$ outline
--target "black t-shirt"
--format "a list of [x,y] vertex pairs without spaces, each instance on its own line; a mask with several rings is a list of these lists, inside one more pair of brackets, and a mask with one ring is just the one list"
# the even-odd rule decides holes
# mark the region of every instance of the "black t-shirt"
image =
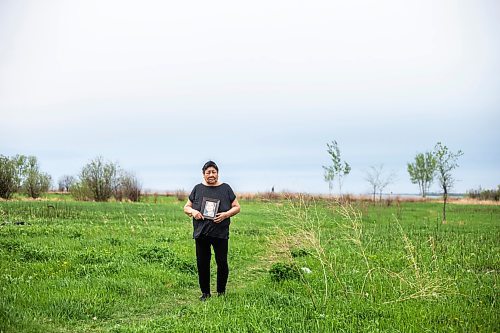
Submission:
[[[201,183],[195,186],[189,196],[189,199],[192,203],[192,208],[196,210],[201,211],[202,202],[204,197],[221,200],[217,212],[223,212],[228,211],[231,207],[232,202],[236,199],[236,197],[231,187],[226,183],[216,186],[207,186]],[[218,238],[229,239],[229,233],[230,217],[218,223],[216,223],[212,220],[206,218],[201,220],[197,220],[193,218],[193,226],[194,230],[193,234],[193,238],[198,238],[203,235]]]

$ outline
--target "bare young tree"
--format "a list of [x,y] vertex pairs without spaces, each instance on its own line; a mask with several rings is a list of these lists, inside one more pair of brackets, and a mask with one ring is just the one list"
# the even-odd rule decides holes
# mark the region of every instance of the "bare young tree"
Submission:
[[370,184],[371,188],[371,192],[373,196],[373,202],[375,202],[375,197],[378,189],[379,179],[379,172],[376,167],[372,166],[370,166],[370,170],[366,171],[365,180]]
[[58,190],[62,192],[69,192],[72,185],[76,183],[76,178],[73,176],[69,175],[65,175],[61,177],[58,182]]
[[382,170],[383,166],[382,164],[381,166],[381,171],[379,185],[379,201],[381,201],[382,195],[387,186],[393,183],[396,179],[396,175],[393,170],[388,174],[383,174]]
[[117,200],[122,201],[123,199],[127,199],[134,202],[139,202],[141,195],[141,186],[139,181],[135,175],[127,171],[121,170],[120,173],[114,195]]
[[327,143],[327,151],[330,156],[333,165],[327,166],[323,166],[324,172],[324,178],[325,182],[328,182],[330,194],[331,194],[333,187],[333,182],[336,177],[338,179],[339,189],[339,194],[341,194],[341,190],[344,177],[350,173],[351,169],[350,165],[346,162],[341,160],[341,155],[337,143],[334,139],[331,143]]
[[370,184],[372,191],[373,199],[374,203],[376,199],[375,197],[378,192],[379,195],[379,201],[381,201],[382,194],[386,187],[390,184],[394,182],[396,177],[394,172],[390,172],[389,174],[385,174],[383,168],[383,164],[376,166],[370,166],[370,170],[366,172],[365,180]]
[[443,218],[442,223],[446,223],[446,205],[449,191],[453,187],[455,180],[452,174],[453,170],[458,167],[458,158],[462,156],[463,152],[459,150],[455,153],[449,151],[448,147],[444,145],[439,141],[435,146],[434,150],[434,154],[436,161],[436,166],[438,178],[440,186],[443,191]]

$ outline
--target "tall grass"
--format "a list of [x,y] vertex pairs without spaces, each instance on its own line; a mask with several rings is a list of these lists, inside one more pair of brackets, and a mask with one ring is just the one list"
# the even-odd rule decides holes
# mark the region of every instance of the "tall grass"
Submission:
[[[336,239],[322,239],[322,227],[326,220],[324,216],[319,215],[316,200],[302,197],[290,202],[283,210],[282,218],[291,224],[285,226],[288,231],[280,230],[280,235],[286,239],[287,251],[293,253],[293,247],[305,248],[308,253],[318,262],[321,272],[322,284],[321,288],[312,288],[306,277],[301,273],[302,279],[312,298],[313,304],[316,310],[318,303],[324,310],[331,290],[348,298],[354,296],[364,298],[371,294],[377,297],[377,301],[384,304],[405,301],[417,298],[437,298],[453,294],[454,279],[444,277],[440,274],[434,240],[431,235],[429,239],[429,249],[431,253],[431,261],[426,261],[424,254],[419,252],[403,229],[397,218],[393,217],[400,235],[399,248],[395,248],[393,254],[402,259],[406,260],[406,265],[387,265],[383,262],[375,260],[377,254],[372,254],[369,245],[373,237],[364,233],[361,211],[349,203],[337,202],[334,209],[338,220],[334,222],[339,232]],[[357,260],[355,267],[359,267],[362,277],[357,285],[352,283],[352,276],[342,275],[337,274],[339,268],[351,265],[352,256],[346,258],[345,253],[352,254]],[[329,243],[338,244],[343,250],[341,254],[337,254],[335,250]],[[376,291],[383,289],[387,290],[394,289],[392,294],[381,294]],[[318,290],[322,290],[322,296],[318,295]],[[387,244],[388,249],[392,244]],[[280,247],[275,244],[274,248]],[[389,299],[394,296],[398,298]]]
[[369,202],[340,202],[308,196],[294,196],[287,199],[241,200],[242,213],[234,217],[231,228],[229,257],[230,273],[227,297],[214,297],[206,302],[199,302],[191,221],[182,212],[183,202],[172,196],[160,196],[156,202],[145,197],[143,203],[47,201],[0,201],[0,332],[194,332],[203,331],[226,332],[348,332],[371,331],[406,332],[498,332],[498,292],[500,213],[499,206],[450,205],[448,225],[440,224],[440,204],[429,202],[402,202],[390,205],[374,205]]

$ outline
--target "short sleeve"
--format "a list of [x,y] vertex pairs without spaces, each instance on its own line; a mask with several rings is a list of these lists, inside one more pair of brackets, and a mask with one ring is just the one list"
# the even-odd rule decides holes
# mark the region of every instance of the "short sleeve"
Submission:
[[234,192],[230,186],[228,184],[228,194],[230,201],[231,204],[236,198],[236,196]]
[[192,190],[189,196],[189,200],[192,202],[194,202],[195,198],[196,189],[197,187],[195,186]]

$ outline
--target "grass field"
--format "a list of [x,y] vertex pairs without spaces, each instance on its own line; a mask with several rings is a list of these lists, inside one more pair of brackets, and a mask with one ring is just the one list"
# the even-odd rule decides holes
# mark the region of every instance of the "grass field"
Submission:
[[[440,224],[441,204],[431,202],[395,203],[389,206],[358,203],[341,205],[330,201],[314,201],[303,198],[273,201],[241,200],[242,212],[232,221],[229,256],[230,272],[227,295],[200,303],[191,222],[182,212],[183,203],[172,197],[162,198],[156,203],[107,203],[75,202],[54,195],[50,201],[0,201],[0,332],[499,332],[498,277],[500,266],[500,206],[472,205],[449,205],[447,224]],[[212,262],[212,282],[215,286],[215,262]]]

